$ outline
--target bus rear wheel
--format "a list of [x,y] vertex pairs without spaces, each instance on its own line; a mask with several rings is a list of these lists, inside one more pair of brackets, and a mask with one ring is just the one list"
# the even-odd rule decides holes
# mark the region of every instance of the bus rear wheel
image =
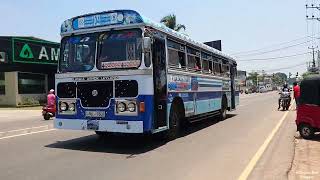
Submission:
[[222,102],[220,113],[219,117],[220,121],[222,121],[226,119],[227,117],[227,102],[226,97],[223,97]]

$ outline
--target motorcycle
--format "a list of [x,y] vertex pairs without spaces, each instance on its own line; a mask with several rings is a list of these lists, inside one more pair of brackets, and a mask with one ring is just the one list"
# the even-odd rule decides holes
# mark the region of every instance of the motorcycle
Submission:
[[288,110],[290,106],[291,101],[290,92],[283,92],[279,93],[280,95],[280,104],[282,108],[283,111]]
[[46,105],[44,105],[42,109],[42,113],[44,120],[50,120],[50,118],[55,117],[56,109],[57,108],[50,106],[52,107],[50,107]]

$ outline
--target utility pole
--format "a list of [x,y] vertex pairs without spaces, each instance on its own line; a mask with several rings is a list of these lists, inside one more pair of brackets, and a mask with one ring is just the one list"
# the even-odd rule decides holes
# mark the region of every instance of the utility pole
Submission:
[[315,47],[311,46],[313,47],[309,47],[307,48],[312,50],[313,59],[312,60],[312,67],[315,68],[316,67],[315,56],[315,49],[318,48],[318,47],[319,46]]
[[[304,5],[306,6],[306,20],[316,21],[320,21],[320,19],[319,15],[315,14],[317,15],[315,17],[314,10],[316,10],[320,11],[320,4],[315,4],[311,3],[310,5],[308,4]],[[314,37],[313,29],[312,30],[312,47],[309,47],[307,48],[312,50],[312,64],[311,68],[309,64],[309,67],[311,71],[317,71],[316,68],[317,68],[315,58],[315,49],[319,48],[317,47],[319,46],[314,47],[314,42],[316,41],[314,41],[316,37]],[[308,10],[313,10],[311,11],[312,15],[310,17],[308,14]],[[315,27],[311,27],[313,28]],[[319,54],[318,55],[319,57]]]

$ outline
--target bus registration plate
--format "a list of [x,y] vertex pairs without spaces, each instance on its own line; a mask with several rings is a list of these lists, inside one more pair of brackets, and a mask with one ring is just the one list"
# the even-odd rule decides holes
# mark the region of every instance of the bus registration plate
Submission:
[[103,111],[86,111],[86,117],[92,117],[90,118],[94,117],[99,118],[104,118],[105,116],[105,112]]

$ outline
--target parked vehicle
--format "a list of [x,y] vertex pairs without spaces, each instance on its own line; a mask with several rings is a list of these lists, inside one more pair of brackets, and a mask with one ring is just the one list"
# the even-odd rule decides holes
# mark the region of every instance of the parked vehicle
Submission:
[[315,75],[317,76],[311,76],[304,79],[301,83],[300,88],[301,94],[299,100],[299,104],[297,110],[297,116],[296,120],[297,130],[304,139],[309,139],[313,137],[315,132],[319,132],[320,130],[320,75]]
[[262,93],[267,92],[267,88],[266,90],[265,86],[259,86],[259,92]]
[[44,120],[48,120],[53,117],[55,117],[56,109],[55,107],[50,107],[46,105],[44,105],[42,109],[42,113]]

